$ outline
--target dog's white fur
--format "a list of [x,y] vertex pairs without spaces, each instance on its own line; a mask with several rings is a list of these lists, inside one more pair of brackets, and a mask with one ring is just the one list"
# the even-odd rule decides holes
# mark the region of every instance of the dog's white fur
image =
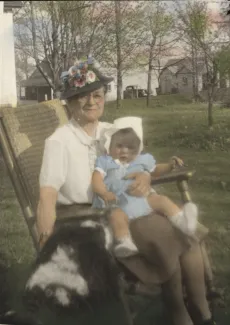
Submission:
[[[48,262],[39,266],[35,273],[32,275],[27,284],[27,289],[32,289],[37,286],[43,290],[47,289],[49,285],[58,284],[62,285],[71,290],[75,290],[78,295],[85,296],[89,293],[89,291],[87,283],[83,277],[79,272],[79,266],[75,262],[71,260],[67,253],[71,254],[72,248],[66,247],[65,248],[58,246],[56,252],[52,256],[51,260]],[[58,301],[63,305],[68,305],[69,303],[68,295],[65,289],[60,288],[55,291],[55,296]]]
[[64,288],[58,288],[57,290],[56,288],[55,295],[56,299],[58,300],[60,304],[64,306],[68,306],[70,303],[70,299],[68,295],[68,294]]
[[[103,228],[105,235],[105,247],[108,251],[110,249],[113,242],[113,236],[110,228],[105,226],[103,226]],[[100,226],[100,223],[90,220],[88,220],[81,223],[81,227],[90,227],[95,228],[96,226]]]

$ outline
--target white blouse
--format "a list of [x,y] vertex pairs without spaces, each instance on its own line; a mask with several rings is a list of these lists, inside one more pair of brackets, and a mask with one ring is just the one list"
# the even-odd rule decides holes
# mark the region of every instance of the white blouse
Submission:
[[45,142],[45,146],[40,176],[40,187],[52,187],[58,191],[58,203],[64,204],[83,203],[92,203],[92,190],[91,185],[92,175],[96,158],[103,153],[103,149],[99,141],[106,130],[110,128],[111,124],[104,122],[99,122],[97,128],[95,138],[90,137],[79,125],[73,118],[67,124],[57,129]]

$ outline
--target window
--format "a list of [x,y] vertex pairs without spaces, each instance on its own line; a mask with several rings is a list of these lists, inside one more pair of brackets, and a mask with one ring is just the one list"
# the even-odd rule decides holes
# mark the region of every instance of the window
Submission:
[[187,77],[183,77],[183,85],[187,86],[188,84],[188,78]]
[[107,87],[107,91],[110,92],[111,92],[111,84],[108,84]]

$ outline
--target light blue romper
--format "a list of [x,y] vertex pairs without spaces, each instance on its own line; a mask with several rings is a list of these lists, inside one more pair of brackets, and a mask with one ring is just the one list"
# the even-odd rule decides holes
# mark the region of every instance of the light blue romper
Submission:
[[[136,197],[128,195],[126,191],[131,183],[132,184],[133,180],[124,180],[123,178],[127,175],[137,172],[142,172],[146,171],[151,172],[155,169],[156,162],[152,155],[148,154],[141,154],[136,157],[136,159],[128,164],[124,165],[120,163],[115,161],[112,157],[107,155],[98,157],[96,161],[95,169],[101,172],[104,176],[104,182],[109,192],[113,192],[117,196],[116,206],[122,209],[127,215],[131,219],[147,215],[152,212],[152,210],[147,201],[146,197]],[[105,208],[105,201],[95,194],[93,200],[93,208]]]

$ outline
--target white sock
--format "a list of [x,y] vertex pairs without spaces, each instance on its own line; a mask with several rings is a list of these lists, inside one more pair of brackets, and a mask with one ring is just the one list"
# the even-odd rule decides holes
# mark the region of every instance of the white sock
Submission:
[[178,213],[178,214],[173,216],[169,218],[174,226],[178,228],[183,232],[188,235],[192,235],[195,233],[197,225],[198,210],[196,205],[193,203],[189,202],[184,205],[183,210]]

